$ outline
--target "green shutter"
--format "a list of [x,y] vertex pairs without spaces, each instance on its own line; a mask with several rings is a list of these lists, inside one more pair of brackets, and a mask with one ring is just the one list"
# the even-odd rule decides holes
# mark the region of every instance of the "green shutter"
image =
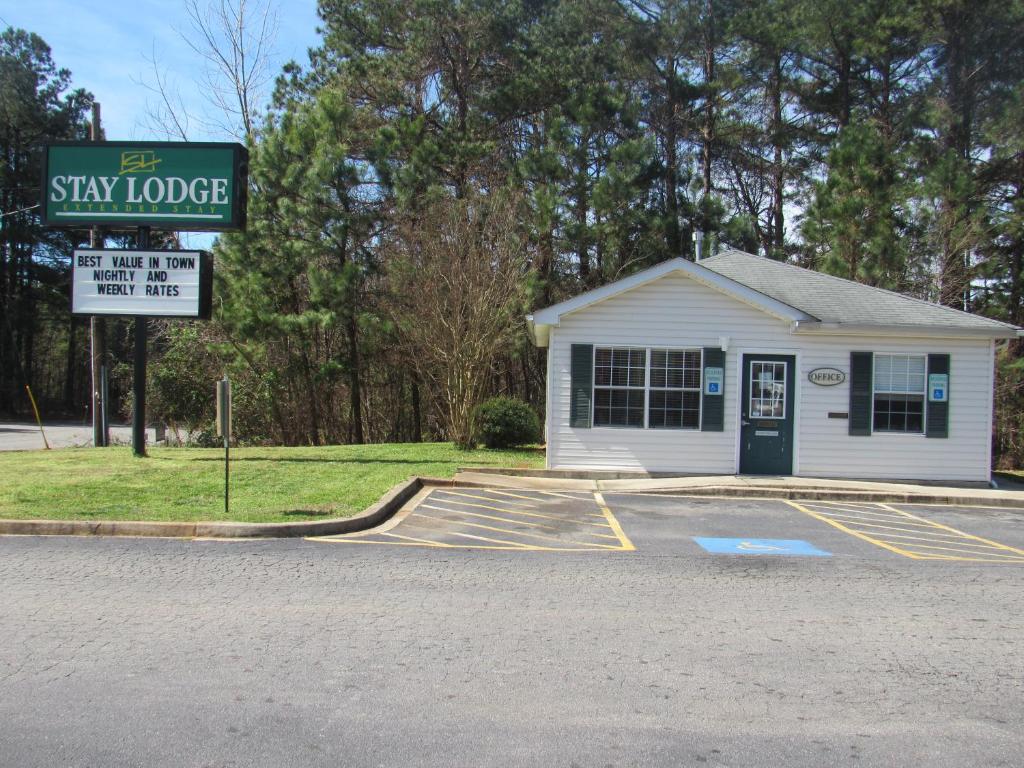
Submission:
[[[927,401],[931,391],[926,393],[926,426],[925,433],[927,438],[948,438],[948,418],[949,410],[948,393],[946,402],[935,402]],[[927,374],[950,374],[950,356],[946,354],[929,354],[927,361]],[[951,389],[951,383],[947,389]]]
[[590,428],[592,415],[593,349],[593,345],[581,344],[572,344],[571,349],[571,387],[570,420],[570,427]]
[[853,351],[850,355],[850,369],[849,436],[866,436],[871,434],[872,424],[873,398],[873,353]]
[[702,374],[702,406],[701,431],[724,431],[724,385],[725,353],[719,348],[703,348],[703,365],[705,369],[711,367],[721,368],[723,372],[722,387],[723,391],[716,395],[706,394],[704,384],[705,378]]

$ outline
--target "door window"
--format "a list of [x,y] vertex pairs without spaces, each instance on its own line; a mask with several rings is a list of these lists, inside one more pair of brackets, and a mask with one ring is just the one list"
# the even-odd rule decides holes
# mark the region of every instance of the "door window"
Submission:
[[753,360],[750,365],[750,391],[749,418],[785,419],[786,387],[786,362],[760,361]]

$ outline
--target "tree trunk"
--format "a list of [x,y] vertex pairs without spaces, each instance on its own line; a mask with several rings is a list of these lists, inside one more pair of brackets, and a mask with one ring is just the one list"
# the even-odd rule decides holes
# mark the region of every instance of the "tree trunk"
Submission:
[[[705,89],[705,103],[702,130],[701,164],[702,168],[702,202],[706,202],[713,191],[712,180],[712,153],[715,136],[717,95],[714,86],[716,61],[715,52],[715,26],[713,0],[705,0],[704,15],[704,35],[703,70]],[[710,223],[702,220],[702,227],[706,229]],[[702,214],[706,217],[706,210]]]
[[413,371],[411,394],[413,417],[413,427],[412,442],[418,443],[422,442],[422,420],[420,392],[418,378]]
[[782,135],[783,125],[782,92],[782,53],[776,52],[773,58],[772,76],[770,80],[772,111],[771,141],[773,149],[771,223],[772,252],[765,255],[774,258],[783,258],[785,243],[784,192],[785,181],[784,174],[783,139]]
[[353,426],[353,442],[357,444],[364,444],[364,435],[361,402],[360,369],[360,358],[358,346],[358,330],[355,316],[350,316],[348,323],[349,369],[350,409],[351,422]]
[[676,113],[677,107],[674,86],[670,80],[665,80],[668,93],[667,114],[664,139],[666,157],[664,182],[667,225],[666,240],[669,254],[672,258],[684,255],[682,251],[679,217],[679,206],[677,193],[678,177],[678,155],[676,123]]

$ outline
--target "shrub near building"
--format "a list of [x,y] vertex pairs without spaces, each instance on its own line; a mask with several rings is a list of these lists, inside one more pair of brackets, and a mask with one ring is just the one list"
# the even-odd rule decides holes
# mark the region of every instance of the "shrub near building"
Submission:
[[474,415],[476,439],[488,448],[505,448],[536,443],[540,441],[541,431],[539,419],[531,407],[523,401],[514,398],[499,396],[486,401],[475,409]]

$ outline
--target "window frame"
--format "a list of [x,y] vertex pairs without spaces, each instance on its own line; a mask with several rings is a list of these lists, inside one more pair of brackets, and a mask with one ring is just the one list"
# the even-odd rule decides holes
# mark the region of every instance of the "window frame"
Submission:
[[[927,396],[928,388],[928,354],[913,352],[874,352],[872,356],[871,387],[871,434],[919,436],[925,436],[927,432],[928,402]],[[897,395],[905,397],[909,395],[920,396],[922,405],[921,416],[921,430],[878,429],[875,425],[875,421],[877,412],[876,399],[879,394],[884,395]],[[924,368],[922,388],[920,392],[881,390],[877,388],[877,362],[879,357],[919,358],[923,360]]]
[[[631,344],[599,344],[595,343],[593,347],[592,383],[591,390],[591,423],[593,429],[637,430],[678,431],[700,431],[703,418],[704,354],[703,347],[648,346]],[[698,374],[698,385],[696,389],[688,388],[651,387],[651,363],[653,351],[666,352],[695,352],[699,353]],[[644,387],[604,385],[597,385],[597,364],[599,350],[635,350],[645,352]],[[697,391],[699,398],[697,421],[696,426],[664,426],[654,427],[650,426],[650,394],[652,390],[667,392],[677,392]],[[625,389],[643,392],[643,426],[628,425],[598,424],[596,416],[597,405],[596,390]]]

